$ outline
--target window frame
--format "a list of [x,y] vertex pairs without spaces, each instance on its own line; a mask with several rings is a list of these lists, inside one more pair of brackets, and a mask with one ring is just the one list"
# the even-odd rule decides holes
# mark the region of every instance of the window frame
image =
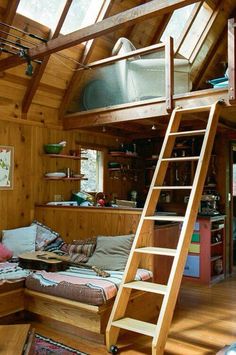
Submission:
[[[80,151],[85,150],[91,150],[99,152],[99,154],[97,154],[98,158],[96,160],[96,190],[94,191],[88,191],[86,190],[87,193],[89,193],[93,194],[99,192],[104,191],[105,181],[105,171],[104,167],[106,152],[104,148],[96,146],[93,146],[85,144],[81,144],[79,147]],[[80,166],[80,171],[82,174],[81,167],[83,161],[81,159]],[[82,189],[82,185],[83,181],[82,180],[80,186],[83,191],[86,189]],[[89,179],[89,178],[85,173],[85,177]]]

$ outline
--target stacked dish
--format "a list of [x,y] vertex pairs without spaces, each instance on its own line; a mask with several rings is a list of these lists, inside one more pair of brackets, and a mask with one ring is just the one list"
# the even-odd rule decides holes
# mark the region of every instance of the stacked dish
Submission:
[[66,174],[62,172],[53,172],[51,173],[46,173],[45,176],[46,178],[55,179],[60,179],[66,177]]

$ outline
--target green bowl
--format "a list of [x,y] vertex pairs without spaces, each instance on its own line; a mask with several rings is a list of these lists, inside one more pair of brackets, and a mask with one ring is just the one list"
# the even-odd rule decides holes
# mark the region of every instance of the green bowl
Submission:
[[57,144],[46,144],[45,143],[44,148],[45,153],[50,154],[58,154],[62,151],[63,147],[63,145]]

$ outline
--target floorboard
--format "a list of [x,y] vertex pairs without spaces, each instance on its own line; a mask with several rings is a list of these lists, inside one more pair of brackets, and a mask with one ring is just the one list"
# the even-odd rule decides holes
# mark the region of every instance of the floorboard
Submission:
[[[165,351],[165,355],[206,355],[215,354],[227,344],[230,344],[236,341],[236,276],[232,276],[226,280],[209,287],[189,283],[182,286],[176,309],[166,345]],[[47,336],[92,355],[107,354],[105,346],[86,341],[66,333],[61,334],[57,331],[45,325],[34,323],[37,332],[43,335]],[[128,332],[119,339],[118,346],[121,354],[133,355],[138,354],[151,354],[151,338]]]

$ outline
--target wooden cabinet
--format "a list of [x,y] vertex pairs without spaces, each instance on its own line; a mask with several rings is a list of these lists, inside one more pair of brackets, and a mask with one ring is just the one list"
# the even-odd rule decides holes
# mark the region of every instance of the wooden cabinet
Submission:
[[[209,285],[224,279],[225,275],[225,216],[218,215],[220,216],[198,218],[195,224],[194,230],[185,267],[183,281],[191,281]],[[176,248],[178,242],[181,225],[180,223],[170,223],[172,224],[156,225],[154,229],[154,245],[165,248]],[[154,256],[154,281],[158,283],[165,284],[167,283],[173,260],[173,257],[159,256]]]
[[192,241],[190,247],[184,271],[184,279],[199,282],[205,284],[210,284],[224,279],[225,275],[225,216],[220,216],[206,217],[201,217],[197,219],[192,237]]

